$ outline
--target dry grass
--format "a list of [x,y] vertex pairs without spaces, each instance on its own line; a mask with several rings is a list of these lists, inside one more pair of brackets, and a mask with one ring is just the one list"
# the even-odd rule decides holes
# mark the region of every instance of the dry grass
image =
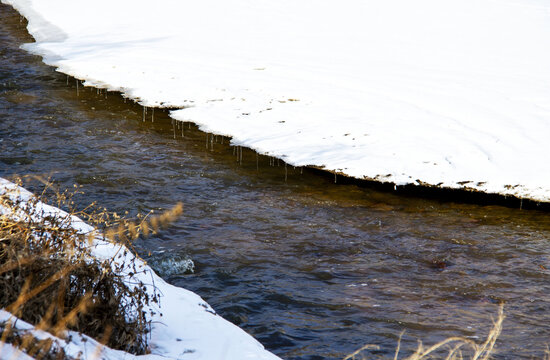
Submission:
[[[465,359],[476,360],[486,360],[490,359],[493,352],[496,341],[501,332],[504,319],[503,305],[501,304],[498,310],[498,315],[497,319],[493,321],[493,326],[483,343],[478,343],[467,338],[461,337],[450,337],[438,343],[426,348],[420,340],[414,353],[401,359],[406,360],[441,359],[450,360],[461,360]],[[342,360],[352,360],[367,359],[370,358],[364,354],[368,350],[378,350],[379,346],[368,344],[347,356]],[[402,333],[397,344],[396,351],[393,359],[398,360],[400,355]]]
[[[64,338],[66,330],[73,330],[87,335],[113,348],[137,354],[148,353],[147,334],[150,329],[150,305],[158,300],[158,294],[150,292],[136,275],[141,271],[132,263],[124,263],[121,256],[100,260],[93,256],[91,245],[97,233],[84,234],[73,228],[71,215],[54,215],[41,212],[39,205],[49,191],[54,206],[70,210],[73,204],[72,193],[55,191],[49,182],[39,179],[47,185],[42,195],[24,201],[12,191],[0,195],[0,206],[4,211],[4,215],[0,215],[0,295],[0,307],[10,312],[16,317],[32,324],[38,329],[47,331],[55,336]],[[90,213],[91,206],[80,212],[73,212],[105,230],[108,238],[124,242],[128,246],[140,235],[158,231],[161,226],[165,226],[182,213],[182,207],[179,203],[175,208],[159,216],[145,216],[137,222],[131,222],[102,210]],[[27,332],[23,334],[8,321],[0,324],[0,345],[8,343],[37,358],[66,358],[62,348],[55,345],[52,340],[39,340]],[[122,276],[123,270],[129,270],[129,275]]]

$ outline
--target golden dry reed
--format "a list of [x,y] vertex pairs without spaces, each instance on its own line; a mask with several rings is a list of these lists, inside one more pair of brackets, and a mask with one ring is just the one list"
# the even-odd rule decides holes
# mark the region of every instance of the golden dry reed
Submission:
[[[30,331],[19,329],[16,325],[18,318],[34,325],[34,329],[46,331],[60,339],[66,339],[68,329],[85,334],[110,347],[136,354],[148,353],[147,334],[150,330],[152,313],[150,305],[159,301],[159,293],[149,288],[135,276],[144,270],[137,269],[135,263],[125,263],[113,258],[99,261],[91,252],[98,232],[83,234],[73,227],[74,215],[83,218],[106,233],[106,240],[123,242],[128,246],[141,235],[156,233],[176,219],[183,211],[182,203],[157,216],[149,214],[134,222],[103,209],[97,210],[95,203],[79,211],[74,210],[73,196],[80,191],[60,191],[46,179],[34,176],[24,178],[36,181],[45,186],[39,196],[23,199],[17,188],[0,193],[0,290],[0,307],[14,315],[8,320],[0,323],[0,348],[8,344],[36,359],[70,359],[63,349],[63,344],[53,338],[39,339]],[[69,215],[42,213],[39,206],[44,202],[67,211]],[[117,275],[127,268],[131,269],[130,275],[124,277]],[[15,179],[18,185],[22,185],[23,179]]]
[[[483,343],[478,343],[467,338],[463,337],[451,337],[426,348],[420,340],[416,349],[412,354],[401,359],[406,360],[440,359],[451,360],[461,360],[465,359],[476,360],[486,360],[490,359],[493,352],[495,344],[502,330],[502,325],[505,318],[504,313],[504,307],[502,303],[498,309],[498,315],[497,319],[493,321],[493,326]],[[370,358],[364,353],[368,350],[378,350],[380,346],[369,344],[346,356],[343,360],[365,360]],[[401,341],[403,332],[399,338],[394,357],[394,360],[400,359]],[[545,358],[548,359],[548,351]]]

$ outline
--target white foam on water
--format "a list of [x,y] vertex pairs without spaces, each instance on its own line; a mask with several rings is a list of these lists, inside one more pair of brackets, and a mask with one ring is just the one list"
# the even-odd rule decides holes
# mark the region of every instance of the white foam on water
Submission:
[[182,275],[194,272],[195,265],[192,259],[181,255],[167,254],[169,255],[154,255],[147,260],[147,264],[156,272],[162,277],[165,278],[176,275]]

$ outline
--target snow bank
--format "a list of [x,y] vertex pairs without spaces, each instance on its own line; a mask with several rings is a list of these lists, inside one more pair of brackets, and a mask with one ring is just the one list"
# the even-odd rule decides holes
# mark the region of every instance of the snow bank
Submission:
[[[72,336],[70,340],[58,339],[49,334],[35,330],[32,325],[26,323],[19,319],[16,323],[19,329],[31,331],[40,338],[49,337],[56,340],[71,357],[82,353],[83,359],[107,359],[111,360],[122,359],[211,359],[242,360],[246,359],[275,360],[279,358],[264,349],[262,345],[241,329],[220,317],[206,302],[193,292],[168,284],[161,278],[140,259],[136,258],[122,246],[103,241],[98,233],[94,245],[93,254],[100,259],[111,258],[116,254],[126,254],[119,261],[126,264],[136,263],[136,268],[144,271],[134,276],[148,285],[149,291],[153,292],[153,285],[161,295],[160,306],[153,304],[152,310],[157,314],[152,317],[152,326],[149,343],[152,353],[147,355],[135,356],[118,350],[102,347],[94,340],[86,336]],[[27,200],[34,195],[4,179],[0,178],[0,195],[8,191],[12,196]],[[44,216],[69,216],[64,211],[39,202],[37,211]],[[72,217],[72,226],[86,234],[92,233],[96,230],[76,217]],[[11,354],[15,349],[6,345],[0,352],[0,358],[11,358],[6,354]],[[0,309],[0,322],[8,320],[12,315]],[[6,213],[6,209],[0,207],[0,214]],[[96,351],[100,346],[101,352]]]
[[295,166],[314,165],[355,177],[404,184],[415,183],[514,195],[540,201],[550,201],[550,148],[546,145],[550,126],[550,4],[547,0],[276,0],[204,0],[200,1],[158,0],[76,1],[66,0],[0,0],[15,7],[29,22],[28,30],[38,42],[25,45],[25,49],[43,56],[45,62],[72,76],[86,80],[85,84],[117,90],[149,107],[157,106],[185,108],[170,113],[176,119],[197,122],[204,131],[233,136],[233,143],[281,158]]
[[0,349],[0,358],[4,359],[25,360],[33,360],[33,358],[32,358],[24,353],[23,353],[16,348],[9,344],[4,344]]

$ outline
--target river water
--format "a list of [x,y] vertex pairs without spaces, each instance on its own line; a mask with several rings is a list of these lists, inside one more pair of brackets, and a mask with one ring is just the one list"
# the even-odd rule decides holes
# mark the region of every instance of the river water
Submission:
[[[171,227],[136,244],[141,253],[154,264],[170,283],[196,291],[222,315],[254,336],[270,350],[286,359],[338,359],[367,343],[381,346],[374,356],[392,356],[400,333],[405,330],[402,343],[403,354],[415,349],[418,338],[428,345],[447,337],[459,335],[481,341],[491,327],[499,302],[505,302],[504,330],[497,344],[497,359],[542,357],[550,338],[550,214],[538,211],[437,201],[393,194],[355,185],[334,184],[334,179],[306,169],[296,169],[244,149],[242,156],[220,136],[213,139],[190,124],[175,129],[167,115],[159,110],[144,121],[142,108],[114,94],[76,86],[75,82],[18,48],[21,43],[32,41],[19,17],[11,8],[0,4],[0,177],[22,174],[50,175],[62,188],[80,184],[85,194],[76,197],[79,208],[95,201],[113,212],[133,214],[172,207],[178,201],[185,203],[185,215]],[[194,273],[165,263],[179,264],[187,258],[195,263]]]

